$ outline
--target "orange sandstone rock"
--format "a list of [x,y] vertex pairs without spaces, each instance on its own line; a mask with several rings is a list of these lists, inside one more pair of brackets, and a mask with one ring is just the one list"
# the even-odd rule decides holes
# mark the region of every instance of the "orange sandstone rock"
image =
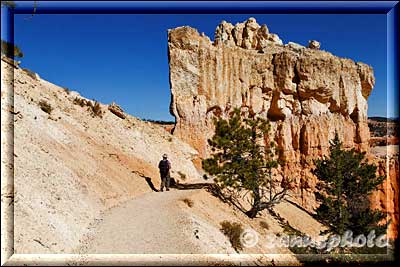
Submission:
[[[280,152],[279,156],[281,160],[285,160],[285,165],[280,167],[277,180],[283,176],[291,178],[294,187],[293,194],[294,200],[307,209],[311,211],[318,206],[314,195],[317,180],[310,170],[313,165],[313,159],[323,156],[329,151],[329,141],[338,133],[346,148],[355,148],[361,151],[368,151],[370,136],[367,119],[368,99],[375,82],[372,68],[365,64],[337,57],[328,52],[319,50],[320,45],[317,41],[309,48],[293,43],[284,45],[277,35],[270,33],[265,25],[261,26],[252,17],[245,22],[234,25],[223,21],[216,29],[214,42],[193,28],[186,26],[173,29],[168,32],[168,49],[170,72],[171,97],[170,112],[177,119],[173,133],[197,149],[203,158],[209,156],[210,152],[207,141],[214,133],[213,117],[226,118],[233,108],[240,108],[244,114],[266,118],[271,122],[272,130],[268,139],[275,141]],[[391,177],[386,183],[394,184]],[[382,207],[388,210],[392,207]]]

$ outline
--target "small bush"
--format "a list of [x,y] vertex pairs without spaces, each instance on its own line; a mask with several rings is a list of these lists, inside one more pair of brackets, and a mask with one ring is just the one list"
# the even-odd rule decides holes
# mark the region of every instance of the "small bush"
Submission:
[[[9,42],[7,42],[3,40],[1,40],[1,54],[3,54],[10,58],[16,57],[21,58],[23,58],[24,54],[23,53],[19,47]],[[2,5],[0,6],[6,5],[5,2],[10,3],[7,5],[11,5],[9,4],[14,2],[12,1],[2,1]],[[15,2],[13,5],[14,5],[15,8]]]
[[183,201],[186,205],[187,203],[187,206],[191,208],[192,206],[193,208],[194,204],[193,200],[192,200],[188,198],[184,198],[183,200],[182,198],[182,203]]
[[70,93],[70,89],[66,87],[63,88],[63,89],[65,93],[69,95]]
[[95,102],[93,105],[91,101],[89,107],[90,109],[91,107],[91,110],[94,116],[101,117],[102,117],[103,113],[99,102],[95,101]]
[[36,80],[37,80],[37,74],[34,72],[26,68],[21,69],[29,76],[33,79]]
[[45,100],[41,100],[39,103],[39,108],[40,106],[41,110],[49,114],[51,114],[51,113],[53,109],[50,104],[46,101]]
[[75,105],[79,105],[79,106],[83,107],[87,105],[87,101],[85,99],[77,97],[76,96],[73,102]]
[[[283,229],[283,233],[287,236],[289,236],[292,238],[304,238],[306,235],[300,231],[291,226],[288,222],[281,221],[281,225]],[[318,254],[319,252],[315,247],[309,246],[305,247],[301,246],[288,246],[289,250],[295,254]]]
[[234,222],[232,223],[228,221],[224,221],[220,223],[221,225],[221,232],[228,237],[231,244],[234,249],[238,252],[238,251],[243,249],[243,247],[240,238],[244,230],[241,224],[239,223]]
[[267,230],[269,229],[269,226],[267,222],[265,221],[260,221],[260,223],[259,223],[261,227]]
[[177,172],[182,180],[186,180],[186,174],[183,173],[179,171]]
[[92,101],[83,99],[84,98],[75,97],[73,103],[82,107],[87,106],[89,112],[90,111],[94,117],[96,116],[102,118],[103,112],[99,102],[98,102],[94,100],[94,104]]

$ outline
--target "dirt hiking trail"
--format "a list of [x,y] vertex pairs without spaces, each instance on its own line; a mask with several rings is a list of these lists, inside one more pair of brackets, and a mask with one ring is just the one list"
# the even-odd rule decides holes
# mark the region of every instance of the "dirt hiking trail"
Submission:
[[[93,228],[92,233],[88,235],[79,252],[82,253],[113,253],[122,254],[126,253],[133,254],[190,254],[201,253],[200,248],[193,244],[187,234],[190,233],[190,221],[183,210],[179,207],[181,200],[193,194],[193,190],[179,190],[171,189],[170,191],[158,192],[152,192],[126,202],[105,212],[104,215]],[[186,226],[189,229],[181,229]]]

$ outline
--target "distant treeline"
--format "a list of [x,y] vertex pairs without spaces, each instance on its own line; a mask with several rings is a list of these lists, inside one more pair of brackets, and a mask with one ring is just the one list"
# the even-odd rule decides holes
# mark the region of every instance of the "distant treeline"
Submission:
[[173,121],[169,121],[157,120],[142,118],[142,121],[150,122],[159,124],[164,125],[168,125],[175,124],[175,122]]
[[397,118],[373,117],[369,117],[369,121],[368,124],[371,134],[371,136],[375,137],[394,136],[398,136],[398,129],[399,123],[398,125],[399,119]]
[[379,122],[399,122],[400,119],[398,118],[392,118],[380,117],[376,116],[378,117],[368,117],[368,119]]

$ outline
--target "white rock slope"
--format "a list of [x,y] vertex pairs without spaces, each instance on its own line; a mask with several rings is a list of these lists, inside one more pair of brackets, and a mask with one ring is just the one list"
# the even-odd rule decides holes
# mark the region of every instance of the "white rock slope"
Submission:
[[[134,197],[152,191],[143,176],[150,177],[156,188],[160,185],[157,165],[163,153],[168,153],[174,168],[173,177],[179,180],[178,171],[186,175],[188,181],[201,178],[191,160],[197,155],[196,151],[160,127],[140,120],[128,115],[124,121],[109,111],[106,105],[100,105],[104,113],[103,118],[91,116],[86,106],[82,107],[73,103],[76,97],[81,98],[77,92],[68,92],[62,88],[39,78],[29,76],[27,72],[2,60],[1,65],[3,76],[1,89],[2,127],[2,146],[5,147],[6,141],[3,137],[12,132],[12,125],[6,125],[6,117],[12,115],[14,120],[14,157],[15,253],[71,253],[72,249],[80,245],[79,240],[88,230],[89,225],[105,210]],[[46,101],[53,109],[50,115],[39,108],[39,101]],[[14,108],[11,101],[12,69],[15,77]],[[6,158],[2,156],[2,168],[12,170],[12,164],[6,162]]]

